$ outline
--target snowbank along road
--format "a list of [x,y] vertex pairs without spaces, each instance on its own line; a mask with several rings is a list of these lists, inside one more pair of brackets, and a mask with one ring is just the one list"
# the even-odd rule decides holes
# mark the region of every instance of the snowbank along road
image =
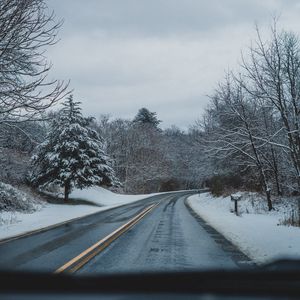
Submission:
[[133,203],[94,214],[49,230],[15,240],[0,243],[0,268],[5,269],[46,271],[59,273],[66,272],[83,274],[87,273],[116,272],[176,271],[197,270],[211,268],[236,268],[249,264],[249,259],[217,232],[194,214],[184,200],[194,192],[174,192],[150,197]]

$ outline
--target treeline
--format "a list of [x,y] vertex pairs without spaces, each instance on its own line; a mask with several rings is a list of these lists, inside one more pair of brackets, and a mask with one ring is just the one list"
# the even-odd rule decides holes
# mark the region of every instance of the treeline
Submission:
[[[120,119],[111,119],[107,116],[103,116],[98,120],[91,118],[86,118],[86,126],[97,133],[99,146],[109,158],[109,162],[119,183],[116,188],[126,193],[146,193],[184,189],[197,188],[203,185],[203,161],[202,149],[198,144],[192,129],[187,133],[174,126],[164,130],[159,127],[160,122],[154,113],[143,107],[138,112],[133,120]],[[2,169],[8,171],[0,174],[0,179],[5,182],[19,184],[23,183],[37,185],[30,178],[29,174],[34,173],[35,180],[39,186],[59,181],[63,183],[63,178],[66,171],[66,166],[60,161],[67,160],[69,167],[72,163],[73,175],[81,169],[78,157],[78,149],[88,150],[88,145],[78,146],[85,138],[81,138],[85,129],[80,118],[76,115],[71,120],[68,116],[74,112],[70,109],[66,113],[64,109],[55,113],[49,113],[43,122],[34,122],[18,124],[18,129],[11,128],[2,133],[2,150],[6,157],[14,156],[14,163],[11,159],[2,161]],[[39,152],[39,164],[31,160],[31,156],[36,156]],[[71,101],[69,97],[63,104],[69,108]],[[20,154],[20,161],[16,164],[15,152]],[[99,179],[95,184],[106,184]],[[87,161],[92,158],[85,157],[82,161]],[[58,156],[62,158],[59,162],[55,161]],[[54,171],[55,164],[60,166]],[[76,107],[81,104],[75,102]],[[75,142],[78,147],[73,147]],[[52,173],[56,174],[53,178]]]
[[226,177],[232,177],[233,174],[238,175],[238,179],[231,182],[236,185],[245,186],[249,189],[263,190],[266,195],[269,209],[272,210],[271,194],[284,195],[299,194],[300,188],[300,82],[300,47],[299,38],[294,32],[278,31],[276,24],[273,24],[269,38],[264,40],[257,28],[257,39],[252,44],[248,52],[242,56],[241,69],[237,72],[229,72],[210,97],[210,103],[202,121],[198,123],[199,138],[204,146],[208,162],[214,166],[215,177],[213,183],[221,188],[222,182],[230,186],[230,182],[226,182]]
[[199,159],[201,150],[195,142],[192,131],[187,133],[174,126],[170,128],[163,130],[159,128],[160,119],[158,120],[155,113],[145,108],[141,108],[133,120],[118,119],[114,120],[110,120],[108,116],[103,116],[100,121],[94,123],[95,128],[106,142],[106,151],[114,161],[114,168],[119,179],[122,183],[125,192],[130,193],[144,193],[183,189],[196,188],[200,186],[202,182],[201,169],[199,166]]

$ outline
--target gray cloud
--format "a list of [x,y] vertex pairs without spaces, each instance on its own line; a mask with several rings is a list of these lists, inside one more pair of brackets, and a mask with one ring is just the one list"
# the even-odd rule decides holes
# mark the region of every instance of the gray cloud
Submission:
[[103,113],[118,117],[132,117],[140,107],[145,106],[155,111],[164,122],[164,126],[175,124],[186,127],[199,117],[207,103],[206,94],[209,94],[226,69],[237,66],[241,48],[246,47],[254,33],[254,22],[258,22],[265,29],[275,12],[281,13],[280,24],[290,29],[299,30],[299,17],[300,7],[297,1],[269,0],[265,1],[251,0],[206,1],[192,0],[181,1],[177,0],[150,1],[136,0],[86,0],[48,0],[49,8],[54,9],[57,15],[64,18],[65,22],[60,34],[61,41],[48,52],[54,66],[52,73],[53,77],[71,79],[71,87],[75,89],[75,97],[82,101],[85,113],[97,116]]
[[78,0],[49,0],[49,4],[57,11],[59,15],[63,15],[66,20],[66,27],[69,31],[74,33],[75,27],[78,31],[95,30],[108,34],[123,35],[143,35],[158,36],[191,33],[203,32],[228,25],[249,22],[263,18],[275,11],[280,11],[286,7],[294,6],[298,1],[286,1],[230,0],[223,1],[219,0],[202,1],[200,0],[154,0],[150,1],[144,0],[118,0],[90,0],[86,1]]

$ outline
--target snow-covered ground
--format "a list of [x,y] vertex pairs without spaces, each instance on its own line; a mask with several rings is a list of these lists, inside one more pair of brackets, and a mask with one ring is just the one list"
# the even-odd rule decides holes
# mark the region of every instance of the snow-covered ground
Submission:
[[133,202],[150,196],[155,195],[156,194],[134,195],[127,195],[114,193],[110,191],[100,187],[95,186],[90,188],[81,190],[79,189],[74,190],[70,195],[70,198],[74,199],[78,199],[85,200],[95,203],[97,205],[104,206],[111,205],[115,205]]
[[258,199],[254,199],[254,195],[250,194],[244,200],[239,203],[241,213],[239,217],[232,213],[233,204],[229,197],[214,197],[208,193],[197,195],[189,197],[188,202],[195,212],[200,215],[203,219],[220,232],[229,240],[240,248],[240,249],[257,263],[264,263],[279,258],[300,258],[300,228],[296,227],[281,225],[284,212],[284,207],[280,207],[276,211],[268,212],[266,209],[266,204]]
[[3,239],[23,234],[67,221],[76,218],[81,217],[124,204],[134,202],[152,195],[125,195],[117,194],[99,187],[94,187],[89,189],[79,190],[74,190],[71,195],[71,198],[85,199],[101,206],[77,205],[49,204],[45,204],[37,203],[36,206],[37,210],[33,212],[28,213],[12,211],[0,211],[0,240]]
[[96,207],[84,205],[63,205],[47,204],[39,210],[32,213],[12,212],[1,212],[0,215],[0,240],[18,235],[23,234],[50,226],[72,219],[97,212],[108,208],[104,207]]

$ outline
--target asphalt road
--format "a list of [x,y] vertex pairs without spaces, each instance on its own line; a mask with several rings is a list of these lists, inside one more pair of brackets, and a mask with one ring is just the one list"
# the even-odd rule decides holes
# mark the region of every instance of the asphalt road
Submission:
[[154,196],[128,205],[97,213],[61,226],[56,228],[4,243],[0,243],[0,269],[19,270],[29,270],[53,272],[72,259],[131,219],[151,204],[158,203],[158,205],[129,230],[122,235],[75,273],[81,274],[125,272],[166,271],[182,271],[212,268],[238,268],[248,261],[238,250],[199,218],[195,218],[186,206],[184,201],[191,192],[180,192]]

